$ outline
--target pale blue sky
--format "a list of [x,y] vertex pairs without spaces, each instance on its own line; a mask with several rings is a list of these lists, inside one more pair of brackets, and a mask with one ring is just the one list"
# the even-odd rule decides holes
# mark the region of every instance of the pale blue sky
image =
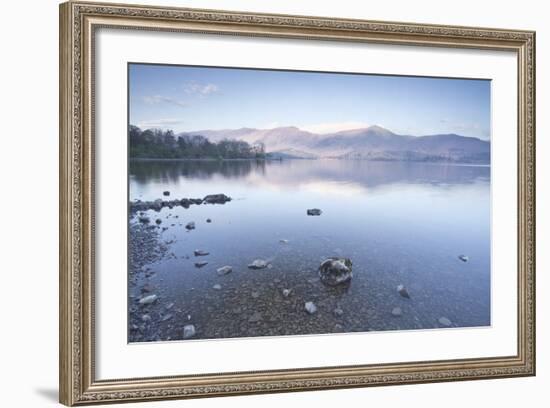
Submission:
[[455,79],[286,71],[129,64],[130,123],[144,128],[159,127],[172,129],[176,132],[208,129],[269,128],[280,126],[293,126],[320,133],[374,125],[380,125],[398,134],[421,135],[451,133],[488,139],[490,134],[490,80]]

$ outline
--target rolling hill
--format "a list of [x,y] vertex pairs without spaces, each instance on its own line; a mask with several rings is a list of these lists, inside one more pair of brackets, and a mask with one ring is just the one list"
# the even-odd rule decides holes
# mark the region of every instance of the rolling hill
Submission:
[[416,161],[440,161],[470,163],[490,163],[490,142],[476,138],[463,136],[455,134],[443,134],[420,136],[400,135],[380,126],[370,126],[370,127],[327,134],[317,134],[305,131],[295,127],[280,127],[272,129],[259,129],[249,128],[218,130],[205,130],[181,133],[178,135],[201,135],[214,142],[226,139],[243,140],[251,144],[263,143],[266,150],[273,157],[282,158],[320,158],[324,157],[352,159]]

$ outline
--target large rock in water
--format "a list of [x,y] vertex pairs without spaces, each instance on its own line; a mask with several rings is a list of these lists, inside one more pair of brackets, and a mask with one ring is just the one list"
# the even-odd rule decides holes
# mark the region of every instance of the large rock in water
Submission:
[[232,201],[230,200],[232,199],[224,194],[211,194],[213,195],[208,195],[203,198],[203,202],[209,204],[224,204],[225,202]]
[[319,268],[319,275],[322,282],[327,285],[334,286],[345,283],[350,281],[352,277],[352,261],[348,258],[331,257],[322,262]]

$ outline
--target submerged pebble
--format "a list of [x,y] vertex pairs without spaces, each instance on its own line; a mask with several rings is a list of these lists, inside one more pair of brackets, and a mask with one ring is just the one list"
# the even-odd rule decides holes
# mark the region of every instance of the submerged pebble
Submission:
[[397,317],[398,317],[402,316],[402,312],[401,308],[397,307],[394,307],[391,312],[392,316]]
[[207,265],[209,263],[205,261],[201,261],[203,262],[195,262],[194,264],[196,268],[201,268]]
[[173,315],[171,314],[167,314],[165,315],[161,318],[161,322],[164,322],[169,320],[172,319]]
[[304,306],[307,313],[309,314],[313,314],[317,312],[317,308],[316,306],[313,302],[309,301],[310,302],[306,302]]
[[254,323],[258,322],[262,320],[262,316],[261,313],[257,312],[255,312],[251,315],[247,322]]
[[439,324],[443,326],[448,327],[452,325],[452,323],[449,319],[445,317],[442,317],[438,319]]
[[249,269],[255,269],[255,270],[267,268],[268,266],[268,262],[264,260],[260,259],[256,259],[250,264],[248,266]]
[[183,329],[183,339],[188,339],[195,336],[196,332],[195,326],[191,324],[187,325],[185,325]]
[[397,290],[400,295],[405,298],[410,298],[410,296],[407,290],[404,286],[404,285],[401,284],[397,286]]
[[232,272],[232,267],[227,265],[222,267],[221,267],[217,269],[218,276],[219,275],[224,275],[228,274]]
[[139,300],[139,304],[144,305],[152,304],[153,303],[157,300],[158,296],[155,294],[151,295],[149,295],[144,297]]
[[333,314],[337,317],[341,317],[344,313],[343,309],[342,309],[339,307],[338,307],[333,310]]
[[142,223],[145,223],[146,224],[150,222],[150,218],[146,216],[141,216],[137,219]]

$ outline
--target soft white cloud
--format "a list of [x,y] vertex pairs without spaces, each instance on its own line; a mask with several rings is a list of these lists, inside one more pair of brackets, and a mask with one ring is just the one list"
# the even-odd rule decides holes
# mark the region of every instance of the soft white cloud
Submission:
[[155,95],[151,96],[147,96],[143,97],[143,101],[148,104],[154,105],[155,104],[165,103],[175,105],[181,107],[188,107],[188,103],[173,98],[160,95]]
[[351,130],[369,127],[369,124],[362,122],[348,121],[350,122],[342,122],[322,123],[310,125],[299,126],[300,129],[314,133],[321,134],[332,133],[347,130]]
[[180,119],[170,118],[165,119],[147,120],[136,123],[137,126],[143,129],[158,128],[170,128],[175,125],[178,125],[184,123],[184,121]]
[[193,95],[193,94],[202,96],[206,96],[215,93],[219,91],[219,87],[216,84],[210,83],[203,84],[195,81],[188,81],[184,86],[184,91],[188,94]]

